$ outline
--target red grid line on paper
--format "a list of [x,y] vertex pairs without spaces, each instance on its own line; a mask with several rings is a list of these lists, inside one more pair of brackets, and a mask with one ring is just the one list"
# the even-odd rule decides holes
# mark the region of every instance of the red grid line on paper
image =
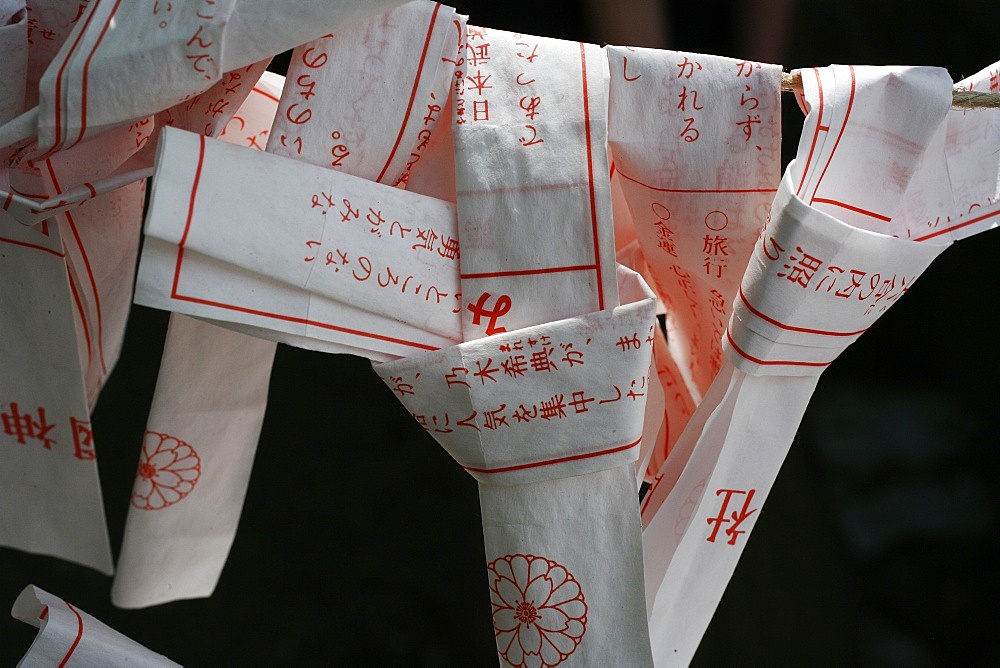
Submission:
[[81,114],[80,133],[76,140],[70,146],[76,145],[83,139],[87,125],[87,109],[89,73],[89,67],[92,59],[108,31],[114,19],[115,14],[121,3],[121,0],[117,0],[91,51],[85,61],[82,74],[81,109]]
[[867,328],[857,331],[847,332],[813,329],[788,325],[766,315],[751,305],[740,286],[739,291],[739,296],[744,304],[753,314],[771,324],[785,330],[826,336],[843,337],[853,336],[861,334],[868,330]]
[[67,664],[79,645],[82,639],[84,631],[84,625],[82,617],[80,614],[69,602],[63,601],[68,608],[72,611],[77,618],[78,622],[78,629],[77,634],[71,646],[62,660],[59,664],[59,668],[64,668]]
[[252,90],[252,92],[255,92],[277,103],[281,103],[279,98],[264,90],[255,86]]
[[67,264],[67,271],[69,286],[78,311],[81,315],[81,320],[88,356],[88,361],[93,355],[89,324],[85,316],[85,312],[76,284],[74,277]]
[[998,210],[951,226],[941,229],[920,237],[915,238],[914,241],[921,242],[950,232],[982,221],[992,217],[1000,215],[1000,210]]
[[58,71],[55,87],[55,116],[54,120],[55,132],[55,146],[58,147],[62,137],[62,124],[61,111],[62,107],[65,103],[62,98],[63,80],[63,76],[70,61],[88,28],[90,23],[97,11],[96,7],[88,14],[83,26],[79,31],[76,38],[62,63]]
[[318,321],[259,310],[232,304],[199,298],[191,295],[180,294],[178,288],[186,241],[192,224],[197,192],[199,186],[205,155],[205,137],[199,134],[199,154],[192,185],[184,231],[178,246],[178,252],[173,282],[170,297],[176,300],[205,305],[282,321],[311,326],[352,335],[406,346],[422,350],[434,351],[439,349],[430,345],[387,336]]
[[839,207],[879,220],[886,222],[891,222],[891,217],[871,211],[836,200],[824,198],[813,197],[812,203],[821,203]]
[[596,195],[594,177],[592,145],[589,110],[589,97],[587,77],[587,69],[585,51],[585,43],[579,43],[581,61],[583,110],[589,186],[589,198],[592,227],[596,275],[596,285],[598,294],[599,310],[604,310],[604,295],[602,269],[600,263],[599,233],[596,206]]
[[4,237],[0,237],[0,243],[8,243],[38,250],[63,258],[65,257],[65,253],[43,246]]
[[738,194],[761,193],[775,193],[777,189],[773,187],[761,188],[721,189],[687,189],[656,187],[641,181],[622,172],[619,168],[612,170],[624,179],[630,181],[648,189],[660,192],[684,194]]
[[[97,347],[102,373],[107,374],[107,369],[103,352],[103,321],[100,297],[94,274],[89,257],[71,213],[67,210],[64,214],[85,267],[92,292],[97,321]],[[50,160],[46,160],[46,166],[50,176],[57,195],[63,193]],[[85,324],[87,319],[79,299],[77,303],[82,320]],[[88,341],[88,355],[90,347]]]
[[462,467],[470,472],[489,474],[494,474],[528,469],[587,459],[595,458],[631,449],[640,443],[641,437],[631,443],[599,451],[561,457],[542,461],[496,468],[480,468],[465,466]]
[[751,356],[740,348],[733,339],[728,329],[726,333],[728,341],[732,347],[739,355],[748,360],[757,364],[771,366],[775,365],[784,366],[826,367],[832,363],[832,360],[827,362],[816,362],[785,360],[764,360]]
[[464,273],[460,274],[460,279],[478,279],[545,274],[550,274],[575,271],[593,271],[599,269],[599,265],[594,264],[592,265],[581,265],[532,269],[474,273]]
[[810,204],[816,200],[816,194],[826,173],[834,158],[840,142],[845,132],[852,111],[856,93],[856,75],[854,66],[850,65],[848,66],[851,76],[851,86],[847,109],[836,140],[827,160],[826,164],[820,174],[810,200]]
[[440,8],[440,3],[435,3],[428,27],[423,47],[416,71],[410,96],[402,122],[395,142],[383,168],[375,181],[381,183],[398,149],[409,121],[414,102],[419,89],[419,85],[434,29],[437,15]]
[[[820,131],[829,132],[829,125],[822,125],[825,108],[822,81],[817,68],[813,67],[812,70],[816,79],[819,98],[816,125],[806,162],[802,169],[802,177],[795,194],[801,198],[802,193],[816,147]],[[804,100],[804,92],[802,95]]]

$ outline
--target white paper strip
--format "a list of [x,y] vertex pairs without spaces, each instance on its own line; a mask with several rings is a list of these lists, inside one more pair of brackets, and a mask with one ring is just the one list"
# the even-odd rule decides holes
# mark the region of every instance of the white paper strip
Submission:
[[81,667],[88,666],[130,666],[171,667],[180,665],[124,636],[68,602],[30,584],[22,592],[14,603],[11,613],[13,617],[38,628],[39,632],[31,646],[18,664],[18,668],[46,668],[52,666]]
[[[675,454],[691,454],[675,482],[665,476],[650,493],[665,496],[643,534],[648,592],[656,591],[649,618],[655,658],[662,665],[686,665],[690,660],[718,602],[769,491],[822,370],[902,294],[944,246],[915,243],[869,230],[881,221],[872,213],[891,209],[900,201],[914,168],[950,106],[950,81],[943,70],[834,67],[821,70],[804,88],[810,111],[797,160],[789,166],[773,205],[771,219],[755,245],[722,346],[728,359],[665,465],[668,469]],[[901,176],[889,185],[872,175]],[[846,212],[841,220],[821,211]]]
[[[452,341],[459,339],[457,258],[458,248],[452,205],[328,170],[166,129],[161,140],[158,173],[146,229],[147,238],[175,247],[169,265],[157,260],[165,257],[144,251],[135,301],[151,306],[179,310],[217,320],[243,318],[243,323],[266,328],[276,321],[296,326],[298,335],[337,340],[350,346],[399,355],[400,346],[411,351],[437,348],[442,339]],[[285,283],[299,299],[287,300],[287,294],[246,291],[245,285],[207,283],[203,274],[189,274],[188,258],[195,253],[242,271],[244,278],[258,286],[275,279]],[[327,323],[321,310],[330,299],[370,314],[375,321],[358,322],[349,313]],[[236,188],[249,195],[234,199],[224,195]],[[220,289],[229,295],[224,300],[205,297]],[[238,177],[230,167],[238,162],[243,166]],[[430,337],[404,338],[428,330]],[[400,336],[400,322],[411,327]],[[267,192],[282,192],[280,200]],[[325,298],[314,302],[310,293]]]
[[236,0],[196,0],[184,2],[134,3],[117,0],[96,0],[87,7],[40,82],[39,147],[44,151],[70,146],[113,127],[138,121],[197,95],[219,81],[225,73],[235,71],[399,4],[398,1],[358,2],[309,0],[297,3],[294,12],[286,12],[283,3],[240,2]]
[[113,568],[96,465],[96,455],[78,354],[71,293],[67,275],[65,254],[54,224],[42,233],[0,215],[0,314],[0,341],[0,367],[4,370],[0,396],[0,508],[0,544],[22,550],[56,556],[110,574]]
[[[780,175],[780,66],[716,56],[638,48],[609,46],[607,50],[611,73],[610,87],[609,142],[615,160],[614,183],[620,188],[628,211],[615,210],[631,218],[655,288],[665,305],[669,355],[656,355],[658,373],[666,387],[666,417],[669,433],[663,445],[670,449],[723,363],[721,340],[734,298],[754,242],[764,221]],[[667,451],[660,449],[651,458],[661,466]],[[658,466],[649,470],[649,477],[660,475]]]
[[[112,589],[112,601],[120,607],[140,607],[165,601],[211,595],[217,582],[235,536],[266,407],[267,389],[276,344],[220,328],[180,314],[172,314],[140,456],[137,477],[126,524],[118,571]],[[251,93],[229,125],[228,140],[239,144],[266,135],[272,123],[284,77],[267,73],[257,84],[242,82]]]

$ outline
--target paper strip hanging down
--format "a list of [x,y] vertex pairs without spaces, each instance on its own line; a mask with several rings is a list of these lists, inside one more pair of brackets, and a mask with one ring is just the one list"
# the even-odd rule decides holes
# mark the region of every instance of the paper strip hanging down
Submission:
[[426,148],[447,101],[458,51],[459,30],[466,22],[449,7],[433,2],[411,2],[358,23],[347,30],[304,44],[294,50],[288,72],[289,89],[283,97],[268,145],[267,151],[393,186],[403,181]]
[[[120,607],[140,607],[172,600],[210,595],[218,580],[236,532],[266,407],[268,382],[276,344],[218,327],[181,314],[172,314],[144,438],[116,576],[112,590],[112,601]],[[218,130],[232,143],[257,143],[259,151],[271,126],[284,78],[267,72],[255,87],[249,80],[243,83],[253,91],[227,126]]]
[[914,169],[949,110],[951,83],[945,71],[932,68],[862,68],[835,66],[804,76],[808,115],[796,159],[787,170],[773,204],[770,221],[756,243],[722,344],[727,360],[680,440],[693,442],[690,456],[678,479],[667,487],[665,478],[649,492],[665,497],[643,534],[654,660],[663,665],[688,665],[720,599],[788,449],[821,372],[883,312],[901,296],[946,245],[919,244],[876,231],[881,211],[892,211],[902,199]]
[[162,132],[158,163],[136,293],[136,302],[220,321],[234,321],[274,332],[279,341],[282,331],[348,346],[351,352],[361,349],[378,358],[437,348],[459,341],[457,243],[453,205],[281,157],[264,154],[167,128]]
[[[635,469],[649,369],[653,300],[646,287],[643,318],[604,331],[598,324],[618,303],[606,149],[606,60],[598,47],[469,26],[453,89],[455,159],[462,255],[462,328],[467,343],[432,356],[396,362],[410,365],[414,377],[390,373],[394,365],[377,370],[399,395],[420,375],[438,385],[431,412],[413,414],[452,447],[446,434],[469,434],[453,454],[479,480],[494,627],[499,655],[510,664],[553,664],[582,659],[592,664],[650,664],[643,596]],[[604,416],[575,447],[565,428],[574,417]],[[636,300],[642,281],[629,271],[628,300]],[[627,410],[597,412],[600,400]],[[593,367],[601,372],[586,380],[581,375]],[[579,377],[579,384],[562,385],[562,378]],[[588,357],[590,346],[599,346],[602,355]]]
[[[723,363],[721,340],[740,281],[780,178],[780,66],[709,55],[638,48],[609,46],[610,90],[609,143],[615,163],[613,179],[622,192],[653,279],[652,284],[665,305],[669,356],[655,355],[660,379],[666,386],[666,416],[670,434],[663,445],[671,448]],[[661,450],[651,456],[661,466],[667,453]],[[661,474],[657,465],[647,473],[648,478]]]
[[[618,274],[624,306],[477,339],[446,349],[375,365],[375,370],[417,420],[480,484],[495,631],[500,655],[513,665],[531,664],[531,655],[550,666],[572,657],[596,665],[611,665],[625,658],[629,666],[649,664],[648,648],[634,646],[646,636],[634,467],[643,425],[644,396],[647,392],[655,298],[636,273],[621,267]],[[618,497],[630,499],[632,505],[617,502]]]
[[39,232],[8,219],[0,211],[0,247],[4,258],[0,265],[0,323],[0,368],[4,369],[0,398],[0,508],[0,545],[55,556],[110,574],[113,569],[111,551],[105,522],[88,409],[78,355],[71,293],[64,251],[54,224]]
[[[920,241],[934,241],[959,240],[1000,225],[1000,154],[1000,117],[985,110],[950,110],[946,122],[940,128],[911,182],[901,207],[889,223],[892,234]],[[955,84],[960,89],[997,92],[1000,88],[1000,61]]]
[[[233,344],[244,334],[214,330],[205,324],[186,324],[184,315],[174,314],[168,344],[175,354],[163,363],[174,383],[160,381],[154,401],[154,414],[168,409],[172,396],[201,377],[206,393],[218,393],[218,377],[228,378],[230,384],[248,389],[257,388],[259,415],[249,416],[250,407],[239,397],[217,396],[211,403],[234,401],[231,431],[241,432],[238,438],[219,438],[217,426],[197,439],[186,420],[170,425],[163,415],[151,420],[147,431],[157,434],[179,434],[217,450],[213,468],[203,454],[198,463],[199,491],[165,513],[148,513],[132,509],[113,599],[117,604],[132,607],[151,604],[170,599],[211,594],[234,535],[263,412],[273,344],[258,341]],[[402,73],[395,63],[412,61],[416,55],[429,53],[425,36],[408,40],[398,27],[415,21],[430,25],[428,35],[441,25],[454,31],[448,9],[431,3],[412,3],[358,25],[358,30],[296,48],[286,90],[271,89],[266,123],[249,118],[243,109],[228,127],[225,138],[260,149],[266,144],[269,152],[284,153],[282,142],[267,139],[276,133],[270,124],[276,108],[287,118],[290,109],[306,100],[310,117],[314,108],[318,115],[302,127],[294,146],[313,146],[330,135],[329,127],[338,127],[337,112],[345,116],[354,106],[340,79],[367,63],[369,73],[393,88],[410,87],[432,97],[448,95],[450,69],[442,79],[430,66]],[[374,106],[365,116],[370,134],[354,137],[353,148],[381,165],[401,149],[405,158],[422,138],[412,131],[403,139],[409,118],[405,104],[390,98],[380,105],[367,89],[353,92]],[[180,356],[191,353],[192,347],[170,344],[176,327],[178,337],[196,340],[209,364],[190,368]],[[383,44],[390,29],[397,28],[392,53],[382,53],[386,58],[372,64],[363,47],[373,41]],[[361,162],[333,166],[338,170],[374,180],[379,175]],[[190,540],[177,540],[178,534],[195,533],[209,550],[190,550]],[[248,347],[270,346],[252,356],[254,368],[242,370]],[[132,542],[128,530],[141,524],[148,529],[159,526],[154,533],[144,532]],[[139,519],[170,514],[169,526]],[[421,119],[421,133],[431,133],[435,119]],[[229,500],[223,505],[230,522],[219,521],[219,498]],[[136,491],[150,493],[150,482],[139,477]],[[442,55],[454,58],[457,47],[452,39]],[[161,411],[156,411],[162,383],[166,400]],[[291,341],[283,337],[284,341],[317,348],[315,341]],[[425,60],[436,63],[442,58],[432,51]],[[237,369],[216,373],[226,362]],[[208,513],[198,497],[214,504]],[[211,527],[192,531],[191,527],[205,525],[208,517]],[[245,474],[224,479],[234,469]],[[250,327],[248,334],[268,335]],[[189,460],[187,476],[195,476]],[[157,448],[164,439],[151,438]],[[258,425],[248,432],[245,422]],[[389,175],[395,179],[401,171]]]
[[10,613],[13,617],[39,629],[39,633],[19,663],[17,668],[29,668],[55,666],[79,667],[88,666],[129,666],[174,667],[178,664],[128,638],[66,601],[32,585],[28,585],[17,598]]
[[146,4],[109,0],[92,2],[78,17],[74,29],[41,79],[38,121],[38,146],[44,151],[62,149],[118,125],[139,121],[192,97],[214,85],[227,72],[236,71],[399,4],[398,0],[359,3],[346,1],[306,0],[296,3],[295,12],[287,12],[284,3],[225,0]]

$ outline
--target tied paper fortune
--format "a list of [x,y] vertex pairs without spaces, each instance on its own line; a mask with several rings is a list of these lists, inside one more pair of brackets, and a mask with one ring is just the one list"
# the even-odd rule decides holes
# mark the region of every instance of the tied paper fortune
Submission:
[[[443,382],[458,384],[469,373],[468,393],[436,392],[426,413],[412,413],[436,437],[459,432],[441,423],[442,416],[475,426],[451,453],[478,479],[497,650],[503,662],[554,665],[580,657],[595,662],[623,661],[637,666],[650,663],[644,616],[634,461],[638,454],[650,351],[641,341],[652,326],[653,299],[644,287],[646,312],[620,346],[637,364],[625,367],[623,358],[602,358],[603,376],[632,372],[628,388],[612,386],[635,403],[632,410],[611,411],[597,439],[582,441],[592,450],[580,453],[570,443],[541,435],[570,417],[569,401],[577,413],[586,413],[598,390],[585,386],[561,387],[554,372],[584,365],[585,347],[603,339],[591,320],[572,340],[532,337],[532,325],[554,327],[565,318],[587,313],[594,317],[618,304],[618,283],[612,279],[613,247],[606,151],[606,60],[596,47],[469,26],[453,90],[456,186],[462,250],[463,336],[467,342],[436,362],[453,365]],[[390,372],[402,361],[376,368],[385,381],[399,393],[409,381]],[[420,356],[413,377],[436,376],[433,362]],[[467,359],[466,351],[488,350],[486,361]],[[635,285],[643,285],[635,274],[628,273]],[[608,403],[622,400],[616,391]]]
[[[687,463],[676,482],[649,492],[667,495],[644,532],[647,586],[653,594],[650,622],[655,659],[665,665],[687,665],[728,581],[793,437],[820,373],[911,285],[913,281],[945,246],[921,244],[870,230],[873,212],[892,209],[903,197],[907,181],[949,108],[951,83],[945,72],[931,68],[871,68],[835,67],[819,70],[805,89],[810,111],[796,161],[788,167],[773,206],[771,220],[757,240],[722,344],[727,360],[681,439],[693,441]],[[861,164],[905,177],[875,186]],[[865,224],[857,223],[859,212],[865,212]]]

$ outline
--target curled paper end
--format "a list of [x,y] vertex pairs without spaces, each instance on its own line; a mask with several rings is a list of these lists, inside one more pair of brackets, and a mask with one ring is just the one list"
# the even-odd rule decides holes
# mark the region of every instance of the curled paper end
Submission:
[[115,631],[71,604],[33,585],[28,585],[17,598],[12,608],[12,616],[39,629],[38,634],[17,667],[52,666],[95,666],[99,665],[167,667],[180,665],[148,649]]

